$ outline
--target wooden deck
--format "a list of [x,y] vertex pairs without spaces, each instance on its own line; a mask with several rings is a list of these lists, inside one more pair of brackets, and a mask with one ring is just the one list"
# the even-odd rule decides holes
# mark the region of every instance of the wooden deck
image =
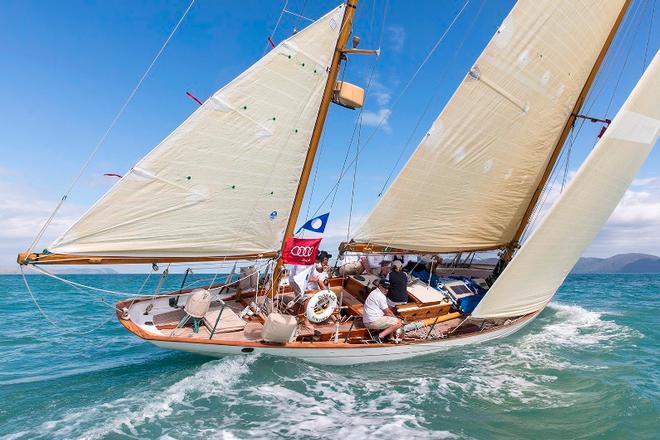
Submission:
[[[351,278],[343,281],[336,279],[331,280],[331,289],[342,301],[342,310],[336,312],[330,320],[322,324],[313,325],[313,330],[300,326],[297,340],[301,342],[330,342],[337,338],[338,342],[361,344],[372,339],[372,335],[362,324],[363,298],[367,293],[367,280],[360,282]],[[213,341],[235,344],[245,343],[252,344],[262,342],[262,335],[264,316],[245,317],[246,325],[244,329],[224,332],[217,332],[210,339],[210,329],[201,322],[197,334],[193,329],[193,319],[181,328],[175,328],[185,316],[185,310],[181,309],[159,314],[153,317],[153,324],[168,338],[188,340]],[[408,292],[412,302],[397,307],[397,314],[407,323],[444,315],[451,313],[451,305],[434,297],[432,302],[423,301]],[[247,293],[239,293],[230,300],[225,300],[225,306],[237,314],[248,304]],[[446,333],[459,323],[461,319],[451,319],[437,324],[435,329]],[[211,311],[221,309],[221,303],[217,301],[211,304]],[[249,296],[255,295],[253,291]]]

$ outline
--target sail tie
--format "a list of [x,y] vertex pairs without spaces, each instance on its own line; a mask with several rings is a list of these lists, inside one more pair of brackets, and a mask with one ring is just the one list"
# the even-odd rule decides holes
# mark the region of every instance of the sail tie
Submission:
[[193,100],[199,105],[203,105],[203,104],[198,98],[194,96],[191,92],[187,91],[186,94],[189,97]]

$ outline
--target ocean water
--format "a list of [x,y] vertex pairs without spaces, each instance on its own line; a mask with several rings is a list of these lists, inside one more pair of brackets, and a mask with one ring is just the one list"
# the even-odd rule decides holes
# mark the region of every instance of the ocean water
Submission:
[[[534,322],[515,335],[500,340],[403,361],[347,367],[327,367],[265,356],[209,358],[159,349],[130,335],[113,319],[111,303],[118,298],[108,294],[86,294],[40,275],[28,278],[41,306],[57,328],[38,313],[18,276],[0,276],[3,303],[0,312],[0,439],[141,439],[332,438],[372,436],[376,438],[557,439],[660,439],[660,275],[578,275],[570,276],[547,309]],[[145,277],[134,275],[77,275],[69,279],[115,290],[138,291]],[[180,276],[171,276],[167,284],[178,287]],[[149,280],[145,290],[153,289],[156,280]]]

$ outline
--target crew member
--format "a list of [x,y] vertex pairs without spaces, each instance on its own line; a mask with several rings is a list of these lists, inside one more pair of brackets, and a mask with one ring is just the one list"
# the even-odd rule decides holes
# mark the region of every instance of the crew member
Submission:
[[327,272],[323,269],[323,256],[317,256],[316,262],[314,267],[308,279],[307,286],[307,290],[321,290],[327,288],[327,281],[329,276]]
[[390,285],[387,294],[387,302],[389,307],[395,307],[396,305],[405,304],[408,302],[407,286],[408,280],[406,273],[402,271],[402,262],[396,259],[392,264],[392,272],[390,272],[388,278]]
[[391,283],[386,279],[382,278],[376,281],[377,286],[369,295],[364,303],[363,314],[363,322],[366,328],[372,330],[381,330],[377,337],[377,341],[382,343],[382,339],[386,337],[398,329],[402,326],[402,321],[395,316],[392,310],[388,307],[386,295]]

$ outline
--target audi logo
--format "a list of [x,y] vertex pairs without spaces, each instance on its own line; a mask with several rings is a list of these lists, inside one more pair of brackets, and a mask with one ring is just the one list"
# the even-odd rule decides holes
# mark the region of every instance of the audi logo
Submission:
[[315,247],[316,246],[302,246],[296,245],[298,246],[293,246],[290,251],[289,250],[290,255],[298,257],[310,257],[314,251]]

